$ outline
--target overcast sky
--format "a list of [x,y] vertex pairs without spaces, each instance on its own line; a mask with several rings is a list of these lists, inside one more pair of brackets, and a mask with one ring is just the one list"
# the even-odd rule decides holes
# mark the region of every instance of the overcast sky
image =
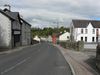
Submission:
[[16,11],[20,12],[20,13],[23,17],[24,18],[31,24],[32,24],[33,27],[50,27],[48,26],[56,27],[57,25],[62,26],[67,26],[65,27],[69,26],[72,19],[95,19],[99,20],[100,18],[100,0],[0,0],[0,4],[2,8],[2,5],[6,4],[10,4],[11,6],[12,11]]

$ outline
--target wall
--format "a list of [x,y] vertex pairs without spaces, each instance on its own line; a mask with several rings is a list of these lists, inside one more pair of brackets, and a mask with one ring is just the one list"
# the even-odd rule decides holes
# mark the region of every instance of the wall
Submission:
[[[96,29],[98,28],[93,28],[93,26],[91,24],[90,22],[89,25],[86,27],[88,28],[75,28],[74,34],[74,38],[76,41],[80,41],[82,36],[83,38],[84,43],[85,41],[85,37],[87,37],[87,42],[91,42],[90,43],[92,42],[92,37],[94,37],[94,39],[95,37],[94,42],[96,42]],[[91,29],[95,29],[95,33],[93,35],[93,30]],[[81,33],[81,29],[83,29],[83,34]],[[85,30],[86,29],[88,30],[86,35]]]
[[84,45],[84,49],[96,49],[97,45],[97,43],[85,43]]
[[23,21],[22,28],[22,45],[27,45],[31,44],[31,26],[30,26],[24,22]]
[[52,42],[52,37],[50,36],[48,36],[47,40],[48,42]]
[[8,47],[6,48],[11,47],[11,20],[7,17],[1,13],[0,14],[0,48],[4,48]]
[[[59,36],[59,41],[66,41],[70,39],[70,33],[68,32],[65,33]],[[69,37],[69,38],[68,39],[68,37]]]
[[97,49],[96,54],[96,65],[100,72],[100,42],[97,46],[97,47],[96,51]]
[[14,29],[17,30],[15,29],[21,30],[21,26],[19,25],[21,25],[19,21],[17,20],[12,22],[14,23],[13,24],[12,29]]

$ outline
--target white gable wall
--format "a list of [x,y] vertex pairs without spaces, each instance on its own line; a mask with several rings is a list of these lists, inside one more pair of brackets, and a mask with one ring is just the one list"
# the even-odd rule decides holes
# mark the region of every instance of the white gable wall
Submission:
[[[59,36],[59,41],[66,41],[70,39],[70,33],[68,32],[65,33]],[[69,37],[69,38],[68,39],[68,37]]]
[[[88,33],[87,35],[88,39],[87,37],[88,42],[92,42],[92,37],[94,37],[94,39],[95,37],[94,42],[96,42],[96,28],[93,27],[91,23],[89,23],[88,27],[87,25]],[[95,29],[95,33],[93,35],[93,29]]]
[[[89,25],[85,28],[75,28],[74,31],[74,40],[79,41],[81,41],[81,37],[83,37],[83,41],[85,41],[85,37],[87,37],[87,42],[92,42],[92,37],[94,37],[94,42],[96,42],[96,29],[98,28],[94,28],[90,22]],[[95,29],[95,33],[93,35],[93,29]],[[83,34],[81,33],[81,29],[83,29]],[[87,29],[87,34],[85,33],[85,29]],[[100,29],[99,30],[100,32]]]
[[1,13],[0,14],[0,47],[9,47],[11,43],[11,20],[7,17]]

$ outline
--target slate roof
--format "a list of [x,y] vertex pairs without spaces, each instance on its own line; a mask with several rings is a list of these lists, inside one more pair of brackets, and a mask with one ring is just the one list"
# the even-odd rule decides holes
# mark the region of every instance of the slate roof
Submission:
[[30,26],[32,25],[30,24],[24,20],[25,19],[20,18],[21,20]]
[[72,20],[72,22],[75,28],[86,28],[89,24],[90,22],[94,28],[100,28],[100,21],[94,20],[79,20],[75,19],[77,20]]
[[11,17],[2,10],[0,8],[0,12],[12,20],[13,20],[15,19]]
[[4,9],[4,12],[9,16],[15,20],[19,20],[20,16],[19,17],[19,12],[14,12],[7,10],[9,9]]
[[10,16],[12,18],[16,20],[18,20],[18,14],[20,13],[16,12],[6,12],[6,14]]
[[20,22],[21,24],[21,20],[28,24],[30,27],[31,25],[30,24],[20,17],[19,12],[13,12],[7,9],[2,10],[0,9],[1,14],[2,13],[9,18],[13,20],[16,20]]

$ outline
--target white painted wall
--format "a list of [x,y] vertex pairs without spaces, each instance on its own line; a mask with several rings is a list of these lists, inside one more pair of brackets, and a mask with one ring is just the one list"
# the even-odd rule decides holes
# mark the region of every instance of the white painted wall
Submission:
[[47,41],[47,38],[45,37],[40,37],[40,40],[43,41]]
[[[70,33],[69,32],[65,32],[65,33],[59,36],[59,41],[66,41],[70,39]],[[68,39],[68,37],[69,37],[69,38]]]
[[6,47],[10,46],[11,42],[11,20],[7,17],[1,13],[0,14],[0,47]]
[[[94,28],[90,22],[89,25],[85,28],[75,28],[73,34],[74,36],[74,40],[79,41],[81,40],[81,37],[83,37],[83,41],[85,42],[85,37],[87,37],[87,42],[92,42],[92,37],[94,37],[94,39],[95,37],[94,42],[96,42],[96,29],[97,29],[99,28]],[[86,35],[85,30],[86,28],[88,30]],[[95,29],[95,33],[93,35],[93,29]],[[81,33],[81,29],[83,29],[83,34]],[[99,36],[100,34],[100,27],[99,29]]]
[[36,35],[33,39],[40,42],[40,38],[37,36]]
[[48,36],[47,40],[48,42],[52,42],[52,36]]
[[96,43],[85,43],[84,45],[84,49],[96,49],[97,45]]

